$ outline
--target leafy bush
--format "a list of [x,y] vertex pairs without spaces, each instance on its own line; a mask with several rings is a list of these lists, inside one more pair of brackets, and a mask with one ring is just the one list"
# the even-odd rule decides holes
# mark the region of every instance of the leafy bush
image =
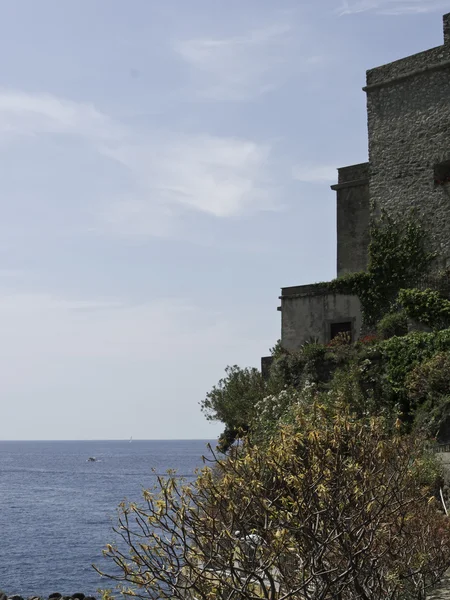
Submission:
[[323,344],[315,342],[308,342],[303,345],[301,349],[301,353],[305,363],[316,364],[321,361],[324,357],[326,353],[326,348]]
[[[292,406],[308,401],[308,394],[304,387],[301,391],[290,388],[267,396],[256,405],[255,416],[251,424],[251,439],[253,443],[263,446],[268,444],[278,430],[280,422],[289,419],[289,411]],[[307,383],[308,390],[314,386]]]
[[428,289],[424,290],[412,289],[400,289],[398,300],[404,308],[405,313],[411,318],[433,329],[443,329],[450,326],[450,301],[442,297],[438,291]]
[[413,400],[415,404],[420,404],[431,397],[446,395],[450,393],[450,352],[440,352],[415,367],[406,377],[405,386],[411,399]]
[[379,340],[378,336],[374,334],[368,334],[361,337],[358,341],[358,343],[364,345],[372,345],[378,342]]
[[393,312],[385,315],[378,323],[377,328],[378,335],[385,340],[395,336],[402,336],[408,334],[408,324],[406,314],[403,312]]
[[401,391],[404,387],[406,375],[417,365],[437,352],[443,352],[450,351],[450,330],[443,330],[435,333],[415,332],[403,337],[394,337],[386,341],[382,342],[379,346],[386,363],[388,379],[395,391]]
[[293,351],[285,351],[277,355],[272,365],[270,380],[267,385],[270,393],[276,394],[283,389],[291,387],[297,389],[301,389],[306,381],[322,382],[326,382],[329,378],[333,367],[332,362],[327,355],[327,348],[322,344],[315,342],[306,342],[299,350]]
[[217,420],[225,424],[226,429],[221,439],[220,449],[225,452],[232,444],[240,432],[246,432],[253,417],[256,403],[266,396],[266,385],[259,370],[255,368],[248,368],[242,369],[236,365],[225,369],[226,377],[219,381],[200,403],[201,408],[207,419],[213,421]]
[[270,370],[270,381],[269,385],[271,392],[275,393],[283,388],[288,387],[298,388],[300,387],[304,377],[305,358],[301,350],[297,351],[285,351],[279,354],[275,357]]
[[302,355],[305,362],[303,373],[302,386],[305,382],[323,384],[328,381],[334,368],[334,360],[330,355],[326,346],[319,343],[307,343],[302,348]]
[[430,438],[434,438],[440,443],[448,443],[450,439],[450,433],[449,429],[450,423],[450,395],[431,397],[418,407],[415,412],[414,427],[416,431]]
[[266,448],[247,447],[225,459],[216,459],[212,469],[204,469],[192,486],[183,485],[173,476],[160,478],[154,491],[145,491],[143,505],[123,503],[119,508],[118,544],[106,546],[105,554],[114,562],[114,580],[121,582],[120,592],[145,599],[168,598],[180,600],[234,598],[245,600],[295,598],[390,600],[421,598],[450,564],[450,522],[438,509],[432,489],[438,473],[436,465],[424,453],[422,441],[416,437],[388,435],[383,419],[360,420],[343,407],[338,410],[315,403],[296,412],[294,424],[283,427]]
[[382,355],[386,381],[389,385],[393,394],[393,401],[399,402],[405,417],[409,417],[411,410],[411,403],[405,385],[406,378],[413,369],[425,360],[430,358],[438,352],[445,352],[450,351],[450,328],[437,332],[415,332],[403,337],[394,337],[379,344],[379,349]]
[[333,348],[345,345],[347,345],[351,344],[351,334],[348,332],[339,332],[327,345],[328,348]]
[[405,382],[405,387],[412,406],[415,410],[415,427],[432,437],[442,437],[442,428],[446,423],[450,415],[450,352],[439,352],[430,358],[425,360],[414,368],[407,376]]

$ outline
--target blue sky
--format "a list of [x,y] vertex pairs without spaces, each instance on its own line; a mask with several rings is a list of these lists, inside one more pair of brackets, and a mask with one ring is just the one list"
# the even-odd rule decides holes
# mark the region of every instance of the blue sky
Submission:
[[336,168],[367,160],[364,70],[442,44],[442,14],[450,10],[450,2],[435,0],[139,0],[0,0],[0,206],[0,295],[2,439],[212,438],[223,428],[205,422],[197,404],[222,375],[225,365],[256,366],[280,336],[279,288],[332,278],[335,274],[335,197],[329,186],[336,182]]

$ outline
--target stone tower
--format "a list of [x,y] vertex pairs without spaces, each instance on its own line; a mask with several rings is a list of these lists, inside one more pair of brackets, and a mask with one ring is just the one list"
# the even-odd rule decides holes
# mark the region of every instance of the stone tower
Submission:
[[369,155],[369,183],[370,199],[377,210],[383,207],[391,214],[404,214],[414,207],[432,237],[433,248],[438,254],[439,267],[449,266],[450,262],[450,13],[443,17],[444,25],[444,44],[437,47],[367,71],[367,96]]
[[[444,28],[444,44],[437,47],[367,71],[365,91],[367,95],[369,162],[345,167],[338,169],[338,183],[331,188],[336,191],[337,213],[337,276],[360,271],[367,267],[370,215],[372,208],[378,213],[384,208],[388,214],[406,215],[413,207],[421,222],[428,229],[437,258],[438,267],[450,267],[450,13],[443,16]],[[281,303],[281,339],[283,347],[294,351],[311,339],[326,343],[343,330],[350,334],[352,339],[357,339],[361,332],[362,323],[359,299],[355,296],[331,293],[326,285],[314,284],[282,288]],[[262,361],[266,371],[270,360],[266,358]]]

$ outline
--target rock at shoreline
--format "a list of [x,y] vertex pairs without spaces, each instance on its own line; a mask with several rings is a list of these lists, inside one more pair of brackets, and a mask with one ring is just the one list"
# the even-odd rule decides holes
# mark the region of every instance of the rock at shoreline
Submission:
[[[58,592],[54,592],[48,596],[48,600],[98,600],[94,597],[90,596],[86,596],[82,593],[78,592],[71,595],[66,595],[64,596]],[[16,594],[9,596],[4,592],[0,589],[0,600],[26,600],[21,596]],[[45,597],[31,596],[26,599],[29,600],[45,600]]]

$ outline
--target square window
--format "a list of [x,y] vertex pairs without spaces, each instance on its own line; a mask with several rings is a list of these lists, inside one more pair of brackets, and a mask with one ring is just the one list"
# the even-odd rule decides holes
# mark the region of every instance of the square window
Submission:
[[350,336],[350,341],[352,341],[352,321],[347,321],[345,322],[330,323],[330,340],[334,339],[338,335],[342,333],[348,333]]
[[434,167],[434,182],[435,186],[442,185],[446,183],[450,182],[450,159],[437,164]]

